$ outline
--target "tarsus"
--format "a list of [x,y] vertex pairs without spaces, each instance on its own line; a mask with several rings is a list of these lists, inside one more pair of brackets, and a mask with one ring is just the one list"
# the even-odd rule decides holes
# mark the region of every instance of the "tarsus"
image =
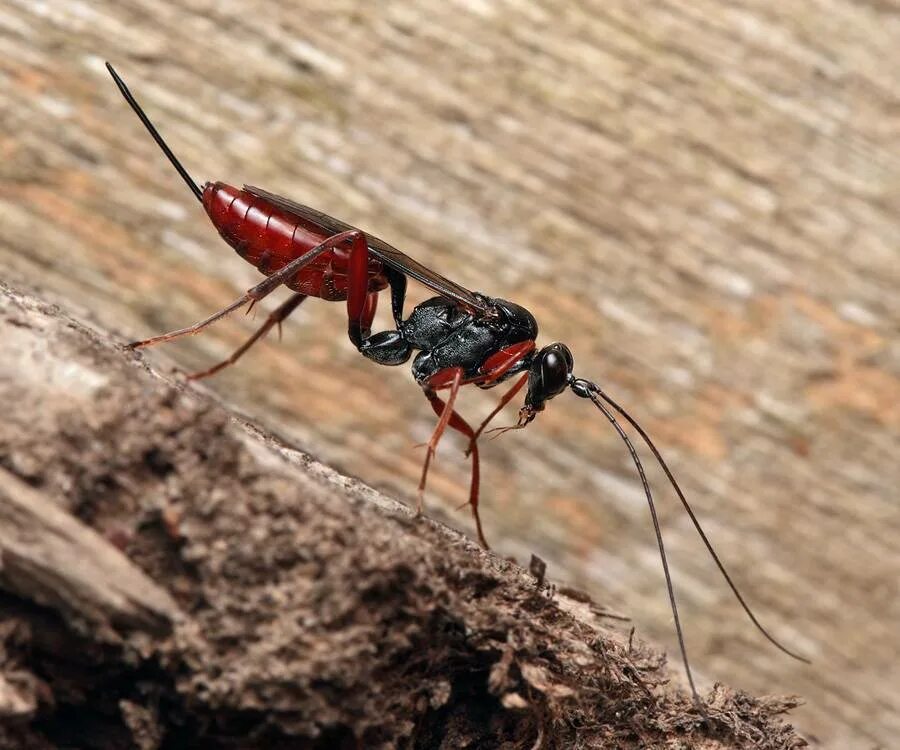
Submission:
[[179,174],[197,198],[202,202],[202,190],[190,175],[168,146],[146,114],[136,100],[127,86],[110,63],[106,61],[106,67],[123,96],[153,138]]

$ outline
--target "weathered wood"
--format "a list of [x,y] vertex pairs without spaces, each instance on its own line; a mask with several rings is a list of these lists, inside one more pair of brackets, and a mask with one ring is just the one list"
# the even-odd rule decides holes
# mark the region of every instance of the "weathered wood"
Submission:
[[169,631],[178,609],[171,597],[138,569],[118,550],[104,538],[7,471],[0,469],[0,584],[4,589],[40,604],[60,611],[91,628],[102,637],[114,637],[117,627],[137,628],[156,633]]
[[[436,0],[391,4],[314,0],[297,9],[272,0],[228,4],[121,2],[35,4],[19,0],[0,11],[0,261],[6,273],[39,284],[129,340],[192,322],[237,296],[255,277],[213,234],[195,203],[143,133],[103,71],[102,58],[114,60],[195,176],[259,183],[371,230],[466,285],[519,301],[537,313],[544,341],[562,339],[573,348],[579,373],[596,379],[628,405],[657,439],[762,618],[815,661],[812,669],[790,662],[754,637],[655,475],[690,647],[704,682],[723,677],[755,690],[802,694],[804,728],[832,745],[891,743],[900,732],[900,694],[884,665],[900,661],[898,465],[900,380],[897,350],[900,210],[896,51],[900,34],[895,6],[846,0],[703,2],[492,3]],[[626,455],[607,427],[581,404],[563,397],[528,430],[484,446],[484,515],[489,540],[523,560],[534,550],[561,576],[627,610],[672,649],[671,626],[645,508]],[[359,357],[345,339],[339,305],[308,304],[285,329],[284,343],[266,343],[209,386],[331,462],[394,492],[411,493],[433,417],[405,371],[380,370]],[[195,340],[147,356],[193,369],[221,357],[248,335],[253,323],[231,320]],[[465,501],[465,464],[452,438],[438,456],[427,505],[449,509]],[[476,417],[490,407],[485,396],[465,393],[460,408]]]
[[26,684],[19,684],[8,676],[0,673],[0,721],[7,721],[11,720],[21,722],[31,718],[37,710],[37,699],[27,680],[32,676],[26,675]]
[[[149,371],[102,333],[83,328],[57,309],[0,284],[0,336],[6,343],[0,388],[7,415],[0,431],[0,505],[0,587],[17,598],[0,595],[0,746],[68,746],[74,734],[84,746],[103,748],[182,746],[201,747],[470,747],[642,747],[686,741],[703,750],[752,747],[786,750],[805,744],[792,729],[776,719],[793,701],[751,698],[722,688],[710,692],[705,718],[682,691],[666,689],[665,662],[626,634],[609,630],[599,610],[534,581],[523,569],[481,551],[457,532],[413,515],[411,509],[329,469],[173,380]],[[133,563],[70,512],[118,539]],[[124,626],[147,628],[149,636],[109,637]],[[42,418],[32,419],[28,394],[40,394]],[[52,467],[40,461],[44,447],[59,459]],[[178,598],[186,614],[177,616],[168,591]],[[16,426],[29,418],[33,426],[27,435]],[[16,726],[29,737],[5,738]],[[44,488],[39,493],[15,475]]]

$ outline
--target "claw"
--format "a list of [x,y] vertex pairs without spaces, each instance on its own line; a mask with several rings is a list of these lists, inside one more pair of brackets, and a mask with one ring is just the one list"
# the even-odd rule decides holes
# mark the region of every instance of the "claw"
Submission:
[[491,440],[495,440],[507,432],[515,430],[521,429],[525,426],[517,423],[516,425],[494,428],[485,432],[486,435],[491,435]]

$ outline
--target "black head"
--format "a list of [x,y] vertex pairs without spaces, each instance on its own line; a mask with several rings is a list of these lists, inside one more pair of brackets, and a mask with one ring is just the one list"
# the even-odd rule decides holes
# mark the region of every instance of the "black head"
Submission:
[[524,426],[534,419],[536,413],[544,409],[545,402],[564,391],[572,382],[574,361],[568,346],[558,342],[546,346],[535,354],[529,367],[528,390],[524,407],[520,410],[519,425]]

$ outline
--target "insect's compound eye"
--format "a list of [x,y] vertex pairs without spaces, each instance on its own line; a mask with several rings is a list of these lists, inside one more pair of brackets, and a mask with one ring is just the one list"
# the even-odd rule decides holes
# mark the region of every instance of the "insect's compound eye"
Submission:
[[572,353],[566,345],[559,343],[554,345],[558,348],[566,362],[569,373],[571,373],[574,368],[574,359]]
[[566,388],[570,371],[570,362],[566,358],[564,353],[558,349],[548,347],[541,355],[541,377],[545,399],[556,395]]
[[544,402],[554,397],[566,389],[570,382],[573,365],[573,358],[568,348],[564,344],[554,343],[544,348],[534,356],[529,372],[528,391],[526,398],[526,406],[533,411],[541,411],[544,407]]

